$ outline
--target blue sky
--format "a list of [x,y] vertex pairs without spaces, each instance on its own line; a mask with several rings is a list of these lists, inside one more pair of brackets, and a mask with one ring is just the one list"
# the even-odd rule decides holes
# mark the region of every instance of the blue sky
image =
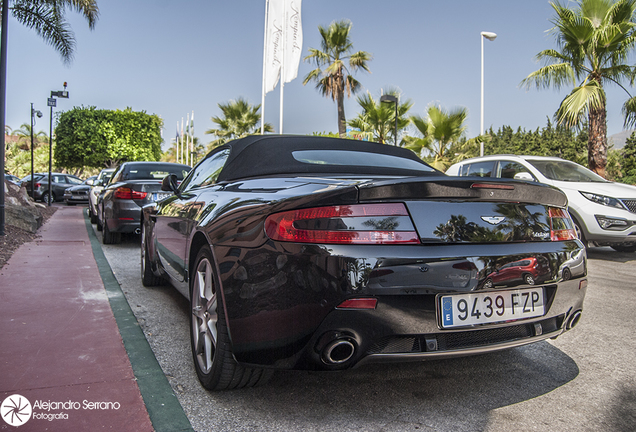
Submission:
[[[167,143],[175,135],[177,123],[189,113],[195,112],[195,135],[205,144],[213,139],[205,131],[215,126],[209,118],[221,114],[217,105],[242,96],[255,105],[261,102],[262,61],[265,0],[98,0],[100,17],[93,32],[78,14],[69,11],[68,17],[77,40],[75,58],[70,66],[64,65],[56,51],[34,33],[10,18],[9,29],[6,124],[15,129],[29,122],[30,103],[43,112],[34,129],[49,132],[49,111],[46,102],[51,90],[62,90],[62,82],[68,82],[69,100],[58,100],[57,110],[66,110],[76,106],[93,106],[106,109],[131,109],[159,115],[164,119],[164,138]],[[479,134],[480,104],[481,30],[498,33],[496,41],[485,41],[485,127],[497,129],[504,125],[532,130],[545,126],[568,91],[525,89],[518,87],[521,80],[539,67],[534,58],[539,51],[556,46],[548,31],[553,11],[547,0],[448,0],[443,2],[426,0],[302,0],[303,57],[310,47],[320,48],[318,25],[328,26],[334,20],[349,19],[354,24],[350,35],[355,49],[372,53],[371,74],[360,72],[355,76],[371,94],[378,98],[382,89],[397,88],[414,103],[411,113],[423,115],[432,102],[448,109],[463,107],[468,109],[467,134],[470,138]],[[303,77],[316,66],[301,61],[297,79],[284,86],[284,132],[298,134],[337,130],[336,104],[316,91],[313,84],[302,85]],[[622,89],[608,88],[608,136],[622,131],[621,107],[626,97]],[[279,91],[278,87],[266,97],[266,121],[279,130]],[[347,119],[353,118],[360,110],[353,96],[344,103]]]

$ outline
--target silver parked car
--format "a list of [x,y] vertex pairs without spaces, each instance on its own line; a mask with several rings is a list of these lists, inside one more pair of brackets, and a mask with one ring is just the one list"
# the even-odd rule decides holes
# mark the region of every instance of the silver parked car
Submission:
[[109,168],[101,170],[89,191],[88,197],[89,205],[88,210],[91,223],[96,224],[98,220],[97,211],[97,204],[98,198],[104,187],[109,181],[111,177],[115,170],[115,168]]

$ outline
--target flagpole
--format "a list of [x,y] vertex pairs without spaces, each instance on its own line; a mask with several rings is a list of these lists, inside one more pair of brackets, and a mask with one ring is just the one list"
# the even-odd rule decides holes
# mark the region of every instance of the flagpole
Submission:
[[186,137],[186,145],[184,155],[185,156],[184,161],[185,164],[188,164],[189,159],[188,154],[189,147],[190,145],[190,113],[187,113],[187,122],[186,126],[187,130]]
[[287,11],[285,5],[283,8],[282,35],[282,39],[281,44],[282,48],[281,53],[281,60],[282,58],[280,73],[280,108],[279,129],[279,133],[283,135],[283,101],[285,74],[286,41],[287,21]]
[[266,0],[265,14],[264,37],[263,62],[262,85],[261,111],[261,135],[265,134],[264,133],[264,122],[265,104],[265,100],[266,72],[267,50],[267,29],[269,4],[269,0]]
[[183,157],[184,145],[183,141],[184,129],[184,119],[182,116],[181,125],[181,147],[180,162],[178,163],[183,163]]
[[178,163],[179,161],[179,123],[177,120],[177,127],[176,125],[177,135],[175,141],[176,145],[175,152],[175,162]]
[[194,166],[194,111],[192,111],[191,124],[190,132],[191,134],[191,138],[190,157],[190,166]]

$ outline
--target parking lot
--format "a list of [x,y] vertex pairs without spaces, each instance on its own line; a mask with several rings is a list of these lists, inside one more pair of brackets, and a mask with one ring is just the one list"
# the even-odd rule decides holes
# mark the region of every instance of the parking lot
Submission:
[[138,237],[130,235],[118,245],[101,245],[106,257],[160,364],[194,429],[198,431],[284,431],[295,430],[318,431],[452,431],[634,431],[636,427],[636,340],[633,336],[636,306],[635,288],[632,276],[636,271],[636,254],[619,253],[607,248],[589,248],[589,283],[583,316],[579,325],[573,330],[556,339],[497,353],[465,358],[417,363],[367,366],[339,373],[311,372],[277,372],[266,386],[234,391],[211,393],[202,388],[195,375],[190,352],[188,302],[169,286],[149,289],[141,286]]

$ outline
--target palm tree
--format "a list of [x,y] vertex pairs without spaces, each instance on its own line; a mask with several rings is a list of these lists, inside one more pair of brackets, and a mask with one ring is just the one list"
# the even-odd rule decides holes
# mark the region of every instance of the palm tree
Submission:
[[303,85],[315,80],[317,89],[325,96],[330,97],[337,103],[338,123],[338,131],[341,138],[346,137],[346,121],[344,109],[344,96],[350,97],[352,93],[356,93],[360,87],[360,83],[350,74],[360,69],[370,72],[367,64],[372,58],[370,53],[363,51],[353,52],[353,46],[349,36],[352,24],[349,20],[333,21],[328,28],[320,26],[318,28],[322,38],[321,43],[321,49],[309,48],[310,54],[305,57],[305,61],[314,61],[317,67],[308,74],[303,81]]
[[36,31],[42,38],[59,52],[64,62],[69,64],[72,59],[75,43],[74,35],[65,17],[66,8],[80,12],[86,19],[90,29],[94,29],[95,24],[99,16],[99,11],[96,0],[9,0],[11,13],[19,22]]
[[[23,150],[30,150],[31,142],[31,127],[29,124],[23,123],[19,129],[13,130],[13,135],[18,136],[18,141],[19,147]],[[36,147],[42,142],[48,141],[48,136],[45,132],[41,131],[37,132],[34,131],[34,147]]]
[[[362,137],[369,138],[380,143],[384,143],[395,141],[395,108],[394,104],[383,103],[375,100],[371,94],[368,92],[361,96],[357,97],[357,101],[363,111],[355,118],[348,122],[349,126],[359,129]],[[403,102],[398,104],[398,131],[406,127],[411,121],[405,116],[413,105],[412,100],[408,99]],[[393,89],[386,93],[398,97],[399,93]],[[389,138],[392,135],[393,139]]]
[[[223,117],[214,116],[210,119],[215,123],[219,125],[219,129],[210,129],[204,133],[216,135],[217,139],[212,142],[210,147],[213,148],[223,144],[228,141],[250,135],[259,133],[259,124],[260,116],[259,111],[261,105],[252,106],[248,101],[239,97],[236,101],[232,100],[225,104],[219,102],[218,106],[223,113]],[[264,132],[273,132],[273,126],[267,122],[264,126]]]
[[421,138],[415,137],[405,137],[406,147],[418,153],[420,157],[428,161],[435,168],[443,171],[451,165],[453,159],[454,153],[451,149],[455,146],[459,145],[465,133],[466,127],[464,124],[467,116],[467,112],[466,108],[457,108],[449,112],[445,111],[440,106],[431,105],[427,111],[427,118],[425,119],[418,115],[411,116],[410,120],[422,136]]
[[[531,74],[521,82],[527,87],[547,88],[552,87],[559,89],[565,86],[574,85],[574,89],[561,103],[555,115],[557,122],[568,127],[580,126],[587,114],[589,127],[588,154],[588,167],[600,175],[604,177],[607,160],[606,96],[603,86],[607,84],[616,84],[625,89],[622,84],[633,76],[633,70],[629,65],[629,56],[636,43],[635,23],[633,19],[636,8],[636,0],[580,0],[576,8],[570,9],[556,2],[551,4],[556,13],[552,20],[554,27],[551,31],[555,34],[558,49],[549,49],[542,51],[535,57],[546,65]],[[624,105],[625,123],[629,124],[631,113],[636,113],[636,103],[631,99]]]

